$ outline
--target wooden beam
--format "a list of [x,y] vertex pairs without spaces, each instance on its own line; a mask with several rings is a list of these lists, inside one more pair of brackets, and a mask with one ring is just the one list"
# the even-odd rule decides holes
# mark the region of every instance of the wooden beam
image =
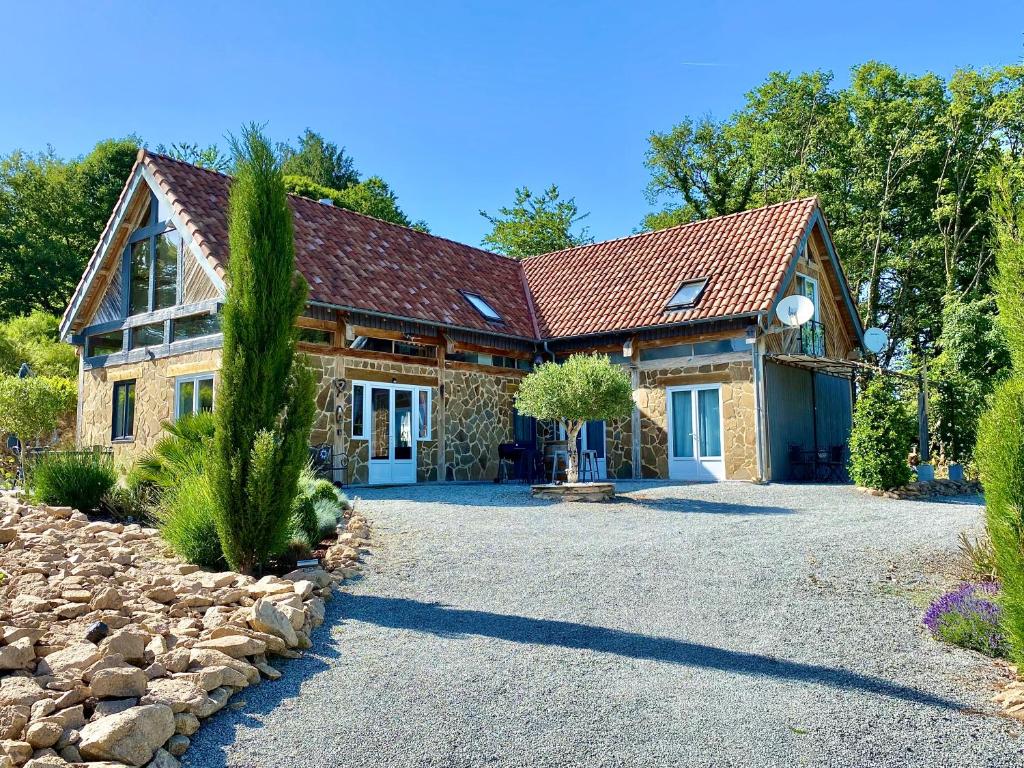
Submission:
[[533,360],[533,354],[529,352],[501,349],[501,348],[456,341],[456,342],[449,341],[448,343],[450,352],[465,351],[497,355],[518,359]]
[[368,350],[355,349],[347,347],[341,352],[341,356],[368,360],[387,361],[433,367],[437,365],[436,358],[432,357],[421,357],[404,355]]
[[404,384],[413,386],[433,388],[437,386],[436,376],[411,374],[363,369],[348,369],[347,373],[351,381],[358,381]]
[[503,376],[509,376],[519,378],[524,377],[528,372],[517,369],[463,362],[452,360],[446,360],[445,365],[449,370],[471,371],[490,375]]
[[441,336],[427,336],[407,334],[397,330],[373,328],[364,326],[350,325],[347,332],[350,340],[358,336],[362,336],[428,345],[432,346],[441,343]]

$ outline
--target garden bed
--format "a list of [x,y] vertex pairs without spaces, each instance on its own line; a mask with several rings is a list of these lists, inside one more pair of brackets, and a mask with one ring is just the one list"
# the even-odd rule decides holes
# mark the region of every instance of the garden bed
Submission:
[[54,767],[70,764],[110,768],[120,765],[174,768],[203,719],[222,709],[235,692],[282,674],[270,664],[271,657],[294,657],[311,645],[311,631],[323,622],[325,606],[336,584],[355,573],[368,536],[366,520],[350,512],[345,531],[323,556],[327,570],[318,568],[258,579],[232,572],[207,572],[173,557],[155,529],[94,520],[68,507],[29,506],[6,494],[0,498],[0,766]]

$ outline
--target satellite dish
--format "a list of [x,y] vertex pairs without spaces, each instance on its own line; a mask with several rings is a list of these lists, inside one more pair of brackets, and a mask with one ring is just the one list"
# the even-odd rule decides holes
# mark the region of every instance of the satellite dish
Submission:
[[882,329],[875,327],[867,329],[864,333],[864,343],[866,348],[871,352],[876,354],[886,347],[889,341],[887,334]]
[[808,297],[801,295],[791,295],[780,301],[776,308],[776,313],[780,321],[785,325],[791,327],[798,327],[811,320],[814,314],[814,304]]

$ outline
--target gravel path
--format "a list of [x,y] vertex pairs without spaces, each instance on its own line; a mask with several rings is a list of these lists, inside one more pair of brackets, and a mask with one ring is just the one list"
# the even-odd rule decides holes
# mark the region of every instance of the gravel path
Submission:
[[930,503],[876,499],[844,487],[733,484],[675,486],[621,483],[624,499],[612,505],[562,505],[532,501],[523,486],[424,486],[363,491],[360,507],[372,524],[376,548],[363,577],[330,605],[327,624],[314,639],[318,651],[289,665],[284,680],[243,693],[244,709],[223,712],[202,728],[184,763],[197,768],[379,766],[1020,766],[1024,750],[1017,722],[996,716],[988,700],[998,677],[992,664],[978,655],[936,644],[920,628],[921,607],[948,579],[958,531],[980,526],[982,508],[977,497]]

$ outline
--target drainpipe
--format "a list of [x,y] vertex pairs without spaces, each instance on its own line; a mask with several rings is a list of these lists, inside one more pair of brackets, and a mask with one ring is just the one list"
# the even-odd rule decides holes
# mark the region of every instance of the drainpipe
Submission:
[[767,452],[765,442],[766,431],[764,401],[764,376],[762,352],[763,339],[758,332],[758,326],[752,326],[748,332],[753,334],[751,346],[755,410],[755,442],[756,464],[756,482],[761,483],[767,482]]

